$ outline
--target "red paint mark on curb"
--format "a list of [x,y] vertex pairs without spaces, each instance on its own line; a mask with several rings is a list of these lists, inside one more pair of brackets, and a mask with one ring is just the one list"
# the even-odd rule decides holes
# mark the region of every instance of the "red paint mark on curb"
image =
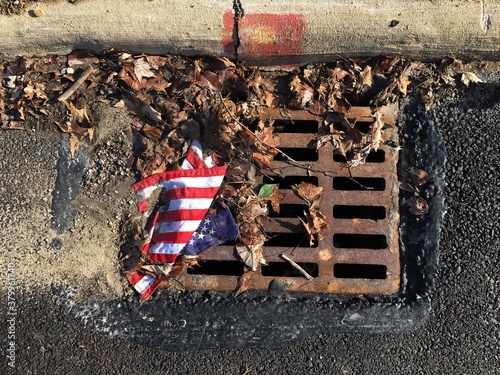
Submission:
[[[267,13],[254,13],[250,14],[246,14],[240,20],[238,26],[240,45],[239,56],[284,56],[299,55],[303,54],[303,41],[306,25],[306,20],[303,14],[297,13],[265,14]],[[235,42],[233,37],[234,23],[234,13],[229,9],[224,15],[224,23],[223,44],[224,50],[228,53],[233,52]]]

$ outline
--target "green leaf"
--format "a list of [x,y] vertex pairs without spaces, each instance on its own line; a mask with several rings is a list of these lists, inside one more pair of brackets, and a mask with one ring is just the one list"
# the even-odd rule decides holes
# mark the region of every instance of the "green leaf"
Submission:
[[265,198],[270,196],[274,191],[276,187],[276,184],[265,184],[260,188],[259,195],[258,193],[259,198]]

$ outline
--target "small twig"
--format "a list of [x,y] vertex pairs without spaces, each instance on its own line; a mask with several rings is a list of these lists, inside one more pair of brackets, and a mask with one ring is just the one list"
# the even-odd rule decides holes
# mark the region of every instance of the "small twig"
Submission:
[[85,81],[92,72],[93,70],[92,66],[88,66],[84,72],[82,74],[67,91],[62,94],[58,99],[58,100],[62,102],[67,100]]
[[295,248],[290,252],[290,255],[293,255],[294,251],[299,247],[303,240],[307,237],[307,232],[302,238]]
[[295,268],[308,280],[312,280],[314,278],[306,272],[306,271],[290,258],[284,254],[280,254],[280,257],[285,260],[287,261]]
[[176,282],[184,288],[184,290],[191,291],[191,289],[189,288],[180,281],[176,279],[171,279]]

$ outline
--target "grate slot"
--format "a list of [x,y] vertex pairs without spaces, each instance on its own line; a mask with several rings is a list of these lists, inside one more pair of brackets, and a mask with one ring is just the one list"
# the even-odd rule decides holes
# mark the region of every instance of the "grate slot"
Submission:
[[288,120],[276,119],[273,124],[275,133],[316,133],[318,130],[318,122],[313,120]]
[[333,189],[336,190],[357,191],[358,190],[384,191],[386,186],[385,178],[358,177],[351,178],[343,177],[333,177]]
[[280,204],[280,212],[278,213],[274,212],[272,209],[269,213],[269,217],[273,218],[277,217],[282,218],[290,218],[303,217],[304,215],[304,211],[307,211],[308,208],[307,205],[301,204]]
[[366,122],[362,121],[364,122],[357,122],[355,126],[359,131],[365,134],[366,134],[370,131],[370,127],[373,123],[373,121],[371,122]]
[[[261,266],[261,272],[262,276],[275,277],[304,277],[299,271],[290,264],[285,262],[270,262],[265,266]],[[297,264],[313,277],[317,277],[319,274],[319,268],[317,263],[301,262],[297,262]]]
[[[265,242],[264,246],[273,247],[283,247],[287,248],[304,247],[310,247],[308,234],[304,233],[283,233],[275,232],[273,233],[268,233],[269,239]],[[318,243],[317,238],[316,238],[312,247],[317,247]]]
[[[283,152],[289,157],[295,160],[300,161],[318,161],[318,154],[317,150],[306,148],[285,148],[280,147],[279,149]],[[274,160],[279,161],[289,160],[282,155],[278,153],[274,158]]]
[[383,249],[387,248],[387,240],[385,235],[375,234],[357,234],[335,233],[333,239],[334,247],[339,248],[346,248],[353,249],[357,248],[370,249]]
[[356,218],[363,219],[380,220],[386,218],[386,208],[381,206],[367,206],[345,205],[335,205],[333,208],[333,214],[334,218],[343,219],[352,219]]
[[[376,150],[378,151],[371,151],[366,160],[366,163],[381,163],[385,162],[385,152],[381,149]],[[347,161],[346,157],[340,154],[334,154],[333,158],[335,162],[344,163],[348,162]]]
[[241,276],[244,271],[244,266],[242,262],[236,261],[207,260],[199,261],[199,265],[187,269],[187,274],[200,275],[213,275],[236,276]]
[[363,264],[344,264],[340,263],[334,265],[334,278],[363,279],[387,279],[387,268],[385,265]]
[[263,176],[263,184],[278,184],[279,189],[291,189],[291,185],[292,186],[299,184],[302,182],[307,182],[312,184],[318,186],[318,177],[312,176],[288,176],[284,177],[274,176],[272,178],[268,176]]

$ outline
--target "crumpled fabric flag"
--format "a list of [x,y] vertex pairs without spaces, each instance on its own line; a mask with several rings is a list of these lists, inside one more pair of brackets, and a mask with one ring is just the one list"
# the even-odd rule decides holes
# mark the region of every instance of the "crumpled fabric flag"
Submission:
[[[138,209],[141,213],[147,209],[147,201],[158,187],[162,187],[164,191],[161,198],[165,203],[155,213],[148,225],[149,239],[141,249],[142,253],[147,253],[150,259],[156,262],[172,265],[181,252],[191,255],[196,255],[214,246],[237,238],[239,234],[237,226],[229,210],[217,206],[214,214],[207,213],[221,184],[226,170],[226,166],[218,166],[211,156],[204,159],[200,140],[194,140],[181,166],[182,170],[174,170],[152,175],[132,185],[136,191],[139,199]],[[128,279],[139,293],[146,299],[150,297],[159,284],[158,280],[152,276],[138,271]]]
[[220,205],[216,204],[213,206],[215,213],[207,212],[207,213],[192,237],[186,245],[182,253],[189,255],[196,255],[200,254],[206,250],[218,245],[234,240],[239,237],[239,232],[238,227],[230,211],[221,207]]

